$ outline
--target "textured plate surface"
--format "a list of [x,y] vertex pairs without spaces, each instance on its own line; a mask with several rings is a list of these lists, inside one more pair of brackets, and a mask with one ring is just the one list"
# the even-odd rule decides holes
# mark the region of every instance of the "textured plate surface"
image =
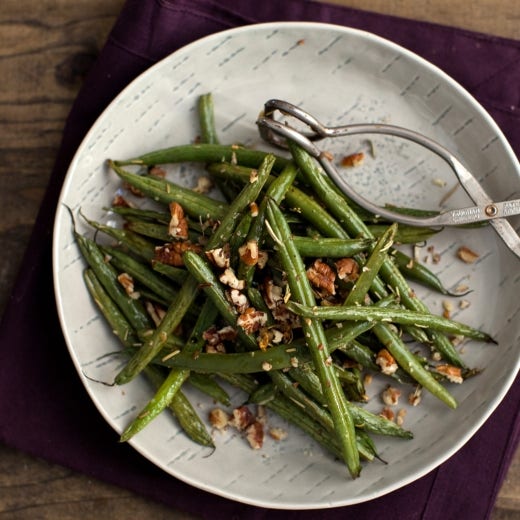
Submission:
[[[109,204],[120,182],[105,169],[106,158],[123,159],[170,145],[191,142],[198,133],[195,105],[198,95],[213,92],[220,142],[239,142],[262,148],[254,122],[266,99],[283,98],[308,110],[326,123],[385,122],[405,126],[430,136],[455,151],[497,201],[519,195],[520,181],[516,159],[495,123],[464,90],[436,68],[406,50],[370,34],[332,25],[305,23],[279,23],[250,26],[220,33],[193,43],[160,62],[131,83],[104,112],[88,134],[70,166],[57,210],[54,239],[54,269],[56,300],[65,338],[78,373],[98,410],[116,431],[120,432],[153,394],[144,380],[138,379],[123,388],[110,388],[92,380],[111,381],[122,360],[103,356],[119,347],[91,302],[82,281],[83,262],[71,235],[71,219],[64,205],[104,222],[110,219],[101,208]],[[502,399],[518,371],[520,265],[490,228],[470,231],[448,230],[430,242],[442,259],[433,268],[449,288],[464,283],[474,291],[466,298],[471,305],[463,311],[453,298],[453,317],[484,329],[496,337],[500,346],[467,343],[463,355],[469,366],[487,368],[482,374],[462,385],[450,385],[460,407],[453,412],[427,394],[415,409],[406,404],[406,389],[399,407],[407,410],[405,425],[416,434],[412,441],[375,440],[386,465],[376,462],[365,465],[360,479],[352,481],[341,464],[333,460],[305,436],[269,415],[269,424],[289,428],[289,437],[279,443],[268,438],[261,452],[250,450],[243,438],[230,432],[215,435],[216,451],[211,454],[186,439],[165,413],[131,441],[139,452],[170,474],[202,489],[245,503],[288,509],[324,508],[366,501],[399,488],[429,472],[457,451],[479,428]],[[371,136],[324,143],[339,156],[364,149],[367,153],[364,166],[347,171],[361,192],[380,202],[390,201],[434,210],[455,182],[453,174],[438,160],[412,144]],[[171,170],[173,177],[188,186],[195,186],[198,170],[185,166]],[[433,312],[441,314],[444,298],[417,287],[417,291]],[[455,251],[463,244],[480,253],[478,261],[468,266],[456,258]],[[445,204],[458,208],[472,204],[459,188]],[[378,412],[382,407],[377,385],[368,388],[371,409]],[[190,395],[204,418],[211,404],[195,392]],[[240,403],[244,395],[235,393],[234,404]]]

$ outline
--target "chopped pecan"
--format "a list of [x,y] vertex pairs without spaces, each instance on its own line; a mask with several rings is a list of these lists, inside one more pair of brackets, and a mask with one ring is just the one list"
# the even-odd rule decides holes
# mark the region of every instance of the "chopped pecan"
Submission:
[[311,267],[307,269],[306,273],[309,280],[314,287],[324,290],[327,295],[335,295],[336,292],[334,283],[335,281],[336,275],[330,266],[324,262],[318,259],[314,263]]
[[205,254],[209,261],[213,263],[217,267],[224,269],[230,267],[230,247],[227,242],[222,248],[216,248],[206,251]]
[[278,326],[285,335],[292,336],[291,328],[295,328],[300,326],[300,320],[298,316],[287,309],[285,301],[282,287],[273,283],[273,282],[270,278],[266,277],[263,283],[263,292],[264,300],[267,306],[272,313],[274,319],[278,322]]
[[273,439],[278,441],[283,440],[287,437],[288,433],[287,430],[278,427],[274,427],[269,429],[269,434]]
[[194,191],[198,193],[208,193],[213,187],[213,183],[211,179],[209,177],[205,176],[200,176],[197,180],[197,184],[193,190]]
[[171,218],[169,224],[168,232],[170,236],[183,239],[188,239],[188,222],[184,214],[184,211],[181,205],[176,202],[170,202],[169,207]]
[[413,392],[409,394],[408,399],[409,404],[413,406],[417,406],[420,404],[422,397],[422,388],[418,385]]
[[242,290],[245,288],[245,280],[239,280],[236,275],[234,271],[230,266],[220,275],[219,279],[222,283],[228,286],[233,289]]
[[444,300],[442,303],[443,311],[443,317],[449,319],[453,310],[453,306],[454,307],[452,302],[448,300]]
[[164,309],[158,305],[147,301],[145,304],[146,311],[151,318],[155,325],[158,326],[161,322],[163,318],[166,313]]
[[219,430],[225,429],[228,425],[230,420],[230,416],[226,412],[220,408],[214,408],[209,413],[209,419],[211,426]]
[[464,262],[470,264],[468,263],[473,263],[480,257],[477,253],[465,246],[461,246],[457,251],[457,256]]
[[191,243],[190,241],[184,241],[182,242],[174,242],[166,244],[163,246],[159,246],[155,248],[154,260],[162,263],[174,266],[179,267],[184,265],[182,256],[184,252],[188,250],[200,253],[202,249],[200,245]]
[[259,253],[258,242],[255,240],[248,240],[245,244],[238,249],[240,260],[244,263],[249,266],[253,266],[257,264],[259,260]]
[[352,258],[342,258],[335,262],[336,267],[339,279],[347,281],[355,281],[359,276],[359,266],[357,262]]
[[246,430],[249,426],[255,422],[255,418],[254,415],[248,407],[244,405],[238,407],[233,410],[233,416],[229,423],[240,431]]
[[394,421],[395,415],[394,411],[388,407],[384,407],[380,414],[382,416],[387,419],[391,421]]
[[461,368],[453,366],[454,365],[445,364],[443,365],[438,365],[435,370],[439,373],[445,376],[450,382],[459,384],[463,383],[462,371]]
[[392,375],[398,369],[398,365],[393,357],[387,349],[382,349],[378,352],[375,363],[380,366],[382,373],[388,375]]
[[401,394],[400,390],[392,386],[388,386],[381,394],[384,404],[391,406],[397,405]]
[[253,333],[259,330],[267,321],[267,315],[262,311],[257,310],[253,307],[249,307],[237,318],[237,325],[241,327],[247,334]]
[[220,352],[224,352],[226,351],[224,343],[226,341],[233,341],[236,337],[237,332],[233,327],[229,326],[224,327],[219,330],[218,331],[216,326],[213,326],[203,332],[202,337],[206,343],[206,352],[211,353]]
[[235,308],[239,314],[243,314],[249,306],[249,302],[246,296],[237,289],[232,289],[226,292],[226,296],[230,302]]
[[141,295],[135,291],[134,282],[133,278],[127,273],[125,272],[120,274],[119,274],[117,278],[119,282],[122,286],[127,294],[129,296],[133,299],[138,299]]
[[217,354],[215,353],[225,354],[226,352],[226,348],[224,344],[222,343],[218,343],[214,345],[211,345],[207,344],[205,348],[205,352],[209,354]]
[[218,330],[218,332],[217,332],[219,336],[222,341],[231,341],[235,340],[237,336],[237,332],[236,329],[231,326],[228,325]]
[[346,167],[353,167],[361,165],[364,161],[365,156],[363,152],[357,152],[344,156],[341,160],[341,166]]
[[260,421],[256,421],[247,427],[246,432],[246,438],[250,445],[254,449],[261,449],[263,445],[264,437],[264,429],[263,425]]

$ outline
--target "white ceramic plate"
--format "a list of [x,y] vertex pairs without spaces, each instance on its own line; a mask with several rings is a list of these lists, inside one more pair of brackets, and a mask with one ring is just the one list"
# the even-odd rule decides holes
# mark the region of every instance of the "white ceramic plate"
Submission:
[[[219,33],[198,41],[169,56],[133,81],[111,104],[89,132],[71,164],[57,209],[54,238],[54,270],[57,304],[65,338],[78,373],[97,408],[113,428],[119,433],[151,396],[151,390],[141,378],[122,388],[110,388],[87,378],[110,381],[120,367],[120,361],[101,357],[119,347],[91,302],[82,282],[83,263],[71,236],[71,221],[64,205],[104,221],[108,218],[101,208],[109,203],[120,182],[105,170],[106,158],[126,158],[171,145],[191,142],[198,132],[195,105],[199,94],[213,92],[218,131],[222,142],[238,142],[261,146],[254,122],[266,99],[280,98],[302,106],[328,124],[387,121],[425,133],[455,151],[497,201],[519,194],[520,182],[517,160],[493,120],[458,84],[427,62],[404,49],[371,34],[338,26],[310,23],[278,23],[249,26]],[[352,482],[341,463],[334,461],[304,435],[289,427],[289,437],[280,443],[267,439],[262,451],[251,451],[242,437],[228,433],[214,435],[217,448],[213,455],[186,439],[165,413],[130,442],[142,455],[172,475],[199,488],[235,500],[260,506],[290,509],[325,508],[368,501],[405,485],[424,475],[454,454],[480,427],[503,398],[518,371],[520,263],[489,228],[476,231],[445,231],[431,242],[442,261],[433,266],[449,288],[465,282],[473,291],[467,298],[472,305],[462,311],[454,298],[454,317],[486,330],[499,340],[499,346],[467,343],[464,358],[470,366],[486,368],[478,377],[451,388],[460,406],[453,412],[430,396],[425,396],[420,407],[407,409],[405,424],[416,436],[411,442],[376,438],[381,455],[389,464],[367,463],[360,478]],[[386,178],[398,189],[395,201],[434,209],[455,181],[447,167],[410,143],[394,143],[374,136],[375,158],[368,154],[364,167],[349,171],[361,191],[382,202],[388,200]],[[368,146],[363,138],[326,144],[327,148],[343,155]],[[480,260],[468,266],[456,259],[455,250],[463,244],[479,252]],[[418,292],[433,312],[441,313],[444,298],[418,287]],[[172,173],[186,185],[195,185],[195,172],[185,166]],[[191,395],[203,418],[212,404],[195,392]],[[375,386],[368,389],[371,410],[379,411],[382,407]],[[460,189],[447,202],[452,207],[470,204]],[[269,424],[285,426],[282,421],[270,416]],[[234,402],[239,403],[243,395],[235,393]]]

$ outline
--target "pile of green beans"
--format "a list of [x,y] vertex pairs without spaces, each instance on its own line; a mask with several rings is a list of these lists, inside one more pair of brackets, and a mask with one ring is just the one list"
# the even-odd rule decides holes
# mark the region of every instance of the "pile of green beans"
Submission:
[[[244,402],[263,405],[306,432],[332,454],[343,460],[352,479],[360,475],[363,460],[379,458],[370,435],[388,435],[410,440],[414,435],[388,418],[366,411],[365,373],[376,373],[392,382],[423,388],[452,408],[458,405],[448,389],[446,371],[437,370],[440,364],[459,371],[463,380],[476,372],[466,367],[449,336],[461,336],[484,342],[493,342],[488,334],[459,322],[431,314],[407,283],[409,278],[445,295],[450,293],[433,273],[397,248],[398,243],[421,243],[439,230],[421,230],[382,221],[357,209],[328,179],[315,161],[294,143],[289,143],[290,158],[217,142],[211,94],[199,97],[200,142],[159,150],[134,158],[108,162],[111,171],[143,198],[138,206],[125,203],[134,195],[106,209],[121,218],[121,228],[85,219],[94,230],[113,239],[110,246],[73,231],[86,263],[85,283],[93,299],[120,342],[127,361],[114,378],[115,385],[124,385],[143,373],[158,389],[145,407],[130,422],[121,435],[121,441],[129,440],[168,408],[191,439],[205,446],[214,446],[205,419],[198,416],[182,389],[190,384],[224,406],[231,406],[226,384],[236,386],[248,395]],[[152,173],[152,168],[183,162],[199,163],[224,197],[224,201],[179,185]],[[179,237],[172,233],[172,204],[182,207],[187,234]],[[178,260],[172,264],[155,254],[163,246],[181,246]],[[210,350],[208,337],[222,329],[232,333],[220,342],[218,353]],[[392,371],[383,370],[380,360],[382,351],[395,365]],[[418,349],[435,352],[435,358],[418,353]],[[226,260],[221,265],[214,260],[216,251]],[[351,267],[346,276],[339,262]]]

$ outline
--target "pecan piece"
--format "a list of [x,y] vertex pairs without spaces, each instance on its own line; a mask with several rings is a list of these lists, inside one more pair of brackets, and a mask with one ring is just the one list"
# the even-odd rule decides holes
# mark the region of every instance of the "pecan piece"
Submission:
[[313,286],[324,291],[329,295],[334,295],[336,294],[334,282],[335,282],[336,275],[330,266],[321,260],[316,260],[312,266],[306,270],[307,277]]
[[352,258],[343,258],[335,262],[336,267],[339,279],[347,281],[354,281],[358,278],[359,274],[359,266],[357,262]]
[[237,318],[237,325],[241,327],[248,334],[258,331],[262,326],[266,324],[267,320],[267,315],[262,311],[257,310],[253,307],[249,307]]
[[245,280],[239,280],[236,275],[234,271],[230,266],[220,275],[219,279],[223,284],[228,286],[233,289],[242,290],[245,288]]
[[257,264],[259,260],[259,253],[258,242],[255,240],[248,240],[245,244],[238,249],[240,260],[244,263],[249,266],[253,266]]
[[246,430],[249,426],[255,422],[255,418],[254,415],[248,407],[244,405],[238,407],[233,410],[233,416],[229,423],[240,431]]
[[170,236],[183,239],[188,239],[188,223],[183,210],[182,206],[176,202],[170,202],[169,207],[171,218],[169,224],[168,232]]
[[127,273],[125,272],[118,275],[117,279],[124,289],[128,296],[133,299],[137,299],[140,297],[139,293],[135,291],[134,284],[134,279]]
[[217,267],[224,269],[230,267],[230,247],[228,242],[222,248],[216,248],[206,251],[205,254],[209,261]]
[[388,386],[381,394],[384,404],[390,406],[397,405],[401,394],[400,390],[392,386]]
[[189,250],[197,253],[201,253],[201,246],[190,242],[191,241],[185,241],[181,242],[174,242],[166,244],[162,246],[155,247],[154,260],[166,264],[179,267],[184,265],[182,256],[185,251]]
[[445,376],[450,382],[459,384],[463,383],[462,371],[461,368],[452,365],[446,364],[444,365],[438,365],[435,370],[439,373]]
[[353,167],[361,165],[364,161],[365,156],[363,152],[356,152],[358,153],[354,153],[344,156],[341,160],[341,166],[346,167]]
[[247,427],[246,432],[246,438],[252,448],[256,450],[262,448],[264,439],[264,429],[263,425],[260,421],[256,421]]
[[464,262],[470,264],[470,263],[474,263],[479,257],[477,253],[465,246],[461,246],[457,251],[457,256]]
[[382,373],[388,375],[392,375],[398,369],[398,365],[393,357],[387,349],[382,349],[378,352],[375,363],[380,366]]
[[218,430],[223,430],[228,426],[230,419],[229,415],[225,411],[220,408],[214,408],[209,413],[209,420],[211,425]]

